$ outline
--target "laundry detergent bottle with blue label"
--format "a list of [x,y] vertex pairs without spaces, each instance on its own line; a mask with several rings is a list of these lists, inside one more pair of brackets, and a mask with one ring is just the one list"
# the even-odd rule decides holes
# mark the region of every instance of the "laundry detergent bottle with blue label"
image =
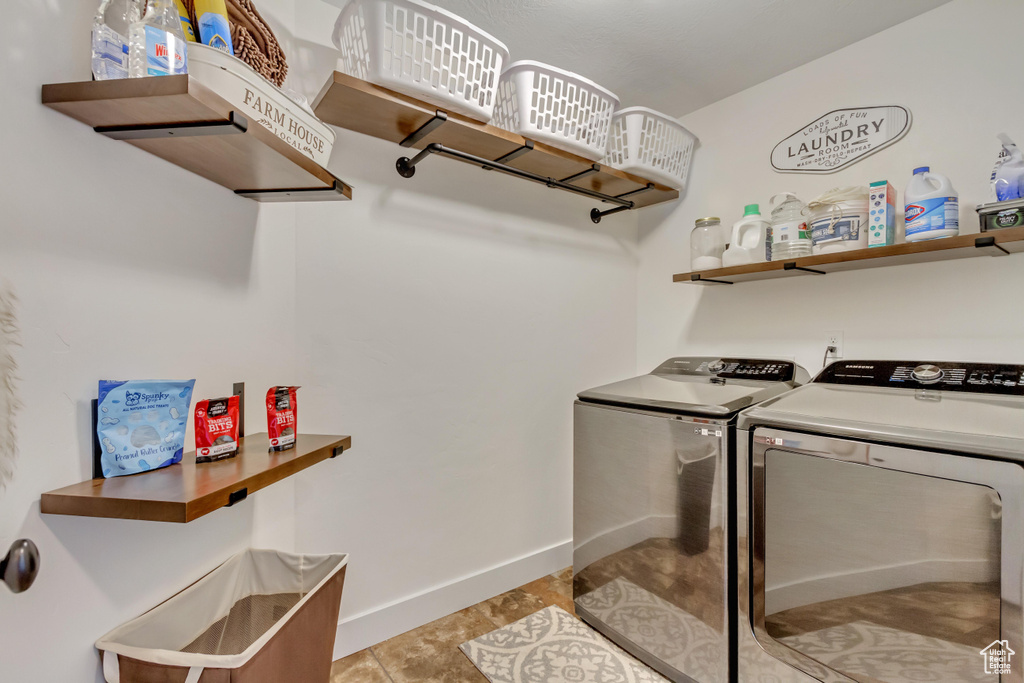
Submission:
[[129,30],[129,65],[130,77],[135,78],[153,76],[187,74],[187,54],[186,41],[177,7],[174,0],[149,0],[145,13],[141,20],[132,24]]
[[958,195],[947,177],[931,172],[929,167],[919,167],[914,170],[914,174],[907,186],[905,193],[906,242],[911,242],[957,236],[959,232],[959,214]]

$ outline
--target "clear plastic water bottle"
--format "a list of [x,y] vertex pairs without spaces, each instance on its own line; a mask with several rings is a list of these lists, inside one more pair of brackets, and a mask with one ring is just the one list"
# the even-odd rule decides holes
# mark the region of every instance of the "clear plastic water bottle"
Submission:
[[[791,192],[783,192],[772,197],[770,201],[771,206],[772,240],[771,260],[776,261],[793,259],[812,255],[812,242],[805,213],[806,205]],[[777,199],[781,202],[776,204]]]
[[141,18],[139,0],[102,0],[94,19],[92,33],[92,55],[91,60],[93,77],[97,80],[119,79],[129,77],[128,36],[130,26]]
[[149,0],[145,14],[140,20],[132,24],[129,30],[129,71],[132,78],[151,76],[172,75],[187,73],[187,48],[178,10],[174,0]]

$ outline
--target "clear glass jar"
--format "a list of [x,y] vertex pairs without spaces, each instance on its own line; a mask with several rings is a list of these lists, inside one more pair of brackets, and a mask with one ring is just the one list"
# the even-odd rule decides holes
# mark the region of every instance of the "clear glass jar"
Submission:
[[716,217],[706,217],[697,220],[690,236],[691,267],[694,272],[722,268],[722,256],[727,244],[722,233],[720,218]]

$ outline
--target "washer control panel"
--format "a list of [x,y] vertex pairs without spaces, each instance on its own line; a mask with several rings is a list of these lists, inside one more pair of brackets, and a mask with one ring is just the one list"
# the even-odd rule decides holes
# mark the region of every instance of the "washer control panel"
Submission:
[[1009,395],[1024,395],[1024,365],[914,361],[839,361],[827,367],[813,381],[818,383],[903,388],[913,388]]
[[775,382],[784,382],[793,381],[795,374],[795,365],[792,361],[755,359],[717,358],[698,357],[694,358],[676,358],[668,360],[651,374],[708,376],[724,379],[746,379]]

